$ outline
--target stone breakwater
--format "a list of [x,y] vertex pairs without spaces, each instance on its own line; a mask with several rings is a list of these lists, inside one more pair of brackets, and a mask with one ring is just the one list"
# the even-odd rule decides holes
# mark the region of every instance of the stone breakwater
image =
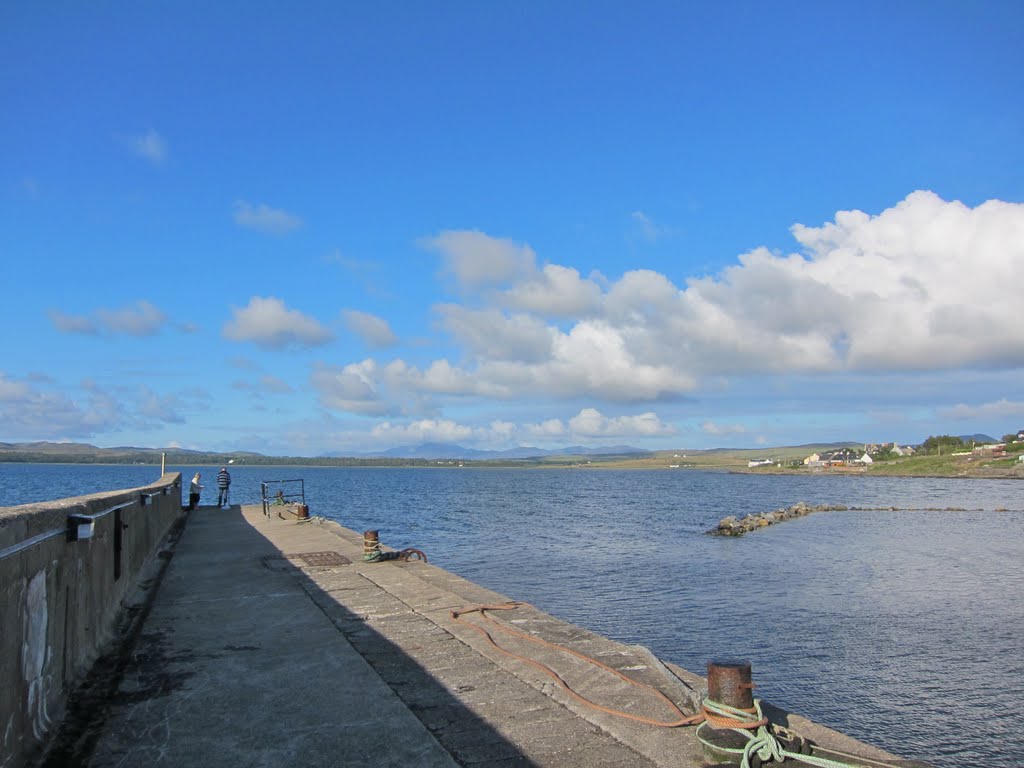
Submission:
[[[832,511],[910,511],[949,512],[986,511],[980,508],[970,509],[959,507],[949,507],[941,508],[935,507],[919,508],[888,506],[890,507],[863,507],[825,504],[813,505],[800,501],[789,507],[755,514],[749,514],[742,518],[730,516],[721,519],[715,527],[707,531],[708,535],[727,536],[738,536],[770,525],[805,516],[813,512]],[[994,512],[1014,512],[1022,510],[1012,510],[1001,506],[994,508]]]
[[788,507],[768,512],[749,514],[741,519],[734,516],[728,516],[719,521],[718,525],[706,532],[711,535],[726,536],[740,536],[746,533],[771,525],[804,516],[813,512],[830,511],[844,511],[850,508],[844,505],[810,505],[802,501]]

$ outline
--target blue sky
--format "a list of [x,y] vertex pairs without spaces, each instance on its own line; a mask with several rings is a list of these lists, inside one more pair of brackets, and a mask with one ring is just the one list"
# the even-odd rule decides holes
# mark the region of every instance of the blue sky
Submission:
[[436,440],[480,448],[627,444],[648,448],[754,447],[838,440],[918,442],[931,434],[1004,433],[1024,427],[1024,330],[1020,310],[1024,240],[1023,3],[926,2],[636,3],[5,3],[0,10],[0,246],[4,353],[0,366],[0,441],[50,440],[305,455],[370,451]]

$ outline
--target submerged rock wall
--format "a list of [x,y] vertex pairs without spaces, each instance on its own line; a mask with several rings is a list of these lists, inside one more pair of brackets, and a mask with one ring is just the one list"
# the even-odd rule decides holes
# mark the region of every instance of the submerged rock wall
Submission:
[[730,536],[740,536],[746,533],[771,525],[804,516],[813,512],[828,511],[844,511],[850,508],[844,505],[810,505],[802,501],[788,507],[778,509],[774,511],[755,514],[749,514],[742,518],[731,516],[723,518],[716,527],[708,531],[709,535]]

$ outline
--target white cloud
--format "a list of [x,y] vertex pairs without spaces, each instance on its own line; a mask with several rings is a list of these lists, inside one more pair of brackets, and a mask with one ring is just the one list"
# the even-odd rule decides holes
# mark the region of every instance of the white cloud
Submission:
[[961,403],[951,407],[938,409],[937,413],[941,418],[958,421],[1007,420],[1024,417],[1024,401],[1013,401],[1003,398],[996,401],[973,406]]
[[260,384],[265,391],[277,394],[289,393],[293,391],[293,387],[281,378],[271,375],[265,375],[260,378]]
[[385,443],[394,444],[433,442],[452,443],[466,440],[472,438],[474,434],[473,429],[450,420],[423,419],[405,424],[393,424],[389,422],[384,422],[375,426],[371,432],[371,436],[377,440]]
[[568,431],[566,425],[559,419],[552,418],[544,421],[538,424],[528,425],[527,429],[530,434],[536,437],[544,439],[556,438],[560,438],[566,435]]
[[239,226],[271,234],[283,234],[299,228],[303,225],[302,219],[295,215],[280,209],[275,209],[263,204],[254,206],[248,202],[239,200],[234,205],[234,220]]
[[297,310],[287,308],[283,301],[274,297],[263,297],[253,296],[245,308],[232,307],[233,319],[223,326],[223,336],[234,341],[250,341],[266,348],[277,349],[292,347],[310,347],[324,344],[332,340],[333,334],[316,320]]
[[712,422],[706,422],[701,425],[701,430],[706,434],[716,436],[722,436],[742,434],[747,432],[747,428],[740,424],[719,424]]
[[341,312],[347,328],[366,342],[370,346],[383,348],[397,344],[397,338],[387,322],[378,316],[352,309],[346,309]]
[[184,418],[179,414],[183,403],[176,395],[159,395],[148,388],[143,386],[140,390],[137,403],[137,410],[140,415],[150,419],[155,419],[160,422],[169,423],[184,423]]
[[555,340],[552,360],[538,372],[546,390],[561,390],[567,395],[591,395],[612,401],[655,400],[666,395],[690,391],[696,386],[694,380],[681,369],[674,366],[670,349],[659,350],[645,360],[639,359],[637,353],[646,349],[643,343],[647,331],[628,326],[618,327],[604,321],[585,321],[576,324],[568,334],[559,334]]
[[[872,382],[881,374],[1024,366],[1024,325],[1015,322],[1019,290],[1016,272],[1024,261],[1024,205],[992,201],[972,208],[919,191],[879,215],[840,211],[833,222],[815,228],[798,225],[791,230],[803,252],[786,254],[759,248],[744,254],[719,274],[691,279],[680,287],[658,271],[639,269],[609,278],[549,263],[539,270],[530,248],[478,232],[447,232],[427,241],[462,287],[487,289],[462,302],[436,305],[438,320],[457,348],[436,359],[413,363],[399,359],[320,369],[313,380],[325,407],[357,413],[413,413],[434,416],[455,400],[466,403],[486,398],[525,402],[587,398],[595,403],[667,402],[741,376],[809,377],[818,382],[857,374]],[[526,436],[665,434],[670,427],[650,412],[632,417],[605,417],[595,406],[564,423],[554,419],[521,428]],[[755,434],[727,419],[709,418],[702,431],[715,436]],[[949,413],[970,417],[965,406]]]
[[18,401],[28,396],[30,392],[28,385],[23,382],[14,381],[8,378],[5,372],[0,371],[0,401]]
[[122,333],[135,336],[144,336],[155,335],[166,321],[166,315],[156,307],[147,301],[139,300],[133,305],[117,310],[109,310],[101,309],[97,310],[96,315],[100,327],[112,333]]
[[651,242],[658,240],[665,232],[663,228],[658,226],[650,217],[642,211],[638,210],[631,213],[631,218],[637,230],[644,239]]
[[501,420],[495,420],[490,423],[489,428],[490,432],[498,443],[503,443],[511,441],[514,437],[517,431],[517,427],[514,423]]
[[115,310],[97,309],[91,316],[81,315],[70,315],[54,309],[48,310],[48,315],[55,328],[64,333],[72,333],[86,335],[97,335],[102,333],[138,336],[149,336],[158,334],[167,321],[165,313],[147,300],[138,300],[134,304]]
[[838,212],[834,222],[817,228],[794,225],[793,234],[808,251],[808,261],[790,263],[788,275],[801,275],[830,288],[832,294],[842,300],[841,308],[851,310],[840,321],[846,340],[842,361],[849,369],[930,370],[976,365],[1016,366],[1024,363],[1024,325],[1008,321],[1018,304],[1019,267],[1024,261],[1024,205],[991,200],[972,209],[959,202],[947,202],[930,192],[915,192],[898,204],[874,217],[858,211]]
[[127,140],[129,147],[133,153],[148,160],[155,165],[161,165],[165,159],[167,154],[166,140],[155,130],[151,129],[144,134],[131,137]]
[[549,263],[539,272],[516,284],[501,295],[501,300],[506,306],[547,316],[570,317],[591,314],[600,307],[601,288],[594,279],[582,279],[577,270]]
[[98,335],[98,330],[93,320],[84,315],[69,315],[55,309],[50,309],[46,312],[52,323],[57,330],[63,333],[72,333],[84,335]]
[[547,359],[551,354],[553,333],[541,319],[524,314],[509,316],[496,309],[476,310],[453,304],[443,304],[435,307],[444,327],[450,331],[455,338],[475,355],[482,359],[512,360],[535,362]]
[[595,408],[585,408],[569,420],[568,427],[572,435],[582,438],[635,437],[653,437],[670,435],[676,433],[674,428],[660,421],[656,414],[651,412],[630,416],[607,417]]
[[321,364],[315,367],[311,375],[311,384],[319,394],[320,403],[326,408],[368,415],[385,415],[393,409],[381,398],[377,379],[378,367],[375,361],[368,359],[361,362],[339,367],[325,365]]
[[126,417],[125,406],[120,400],[94,387],[84,386],[83,396],[77,401],[62,393],[31,387],[0,374],[0,424],[4,425],[2,439],[57,440],[81,439],[112,430],[124,424]]
[[460,286],[471,289],[504,284],[531,275],[535,269],[535,253],[529,246],[517,244],[510,240],[492,237],[478,231],[457,230],[441,232],[437,237],[421,239],[421,245],[441,254],[445,272],[453,275]]

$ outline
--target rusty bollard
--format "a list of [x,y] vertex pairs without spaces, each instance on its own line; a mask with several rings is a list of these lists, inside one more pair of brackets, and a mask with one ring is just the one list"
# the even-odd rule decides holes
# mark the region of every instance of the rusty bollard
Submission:
[[307,504],[298,504],[296,507],[296,516],[298,520],[309,520],[309,510]]
[[381,556],[379,537],[379,531],[375,530],[366,530],[363,535],[363,560],[370,562],[378,560]]
[[753,685],[751,681],[751,666],[750,662],[730,661],[712,661],[707,664],[708,697],[713,701],[739,709],[749,709],[753,707]]
[[[739,709],[753,709],[753,685],[751,681],[751,663],[743,661],[709,661],[707,665],[708,699],[715,702]],[[702,737],[708,744],[703,745],[706,758],[716,763],[728,762],[735,757],[729,753],[715,749],[742,749],[748,741],[746,737],[728,728],[717,728],[708,722]]]

